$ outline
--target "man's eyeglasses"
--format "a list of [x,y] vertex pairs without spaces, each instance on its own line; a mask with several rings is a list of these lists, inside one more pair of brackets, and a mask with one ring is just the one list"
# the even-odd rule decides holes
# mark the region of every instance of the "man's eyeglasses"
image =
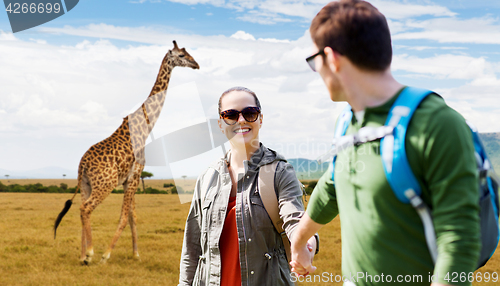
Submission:
[[220,113],[220,117],[224,120],[225,123],[229,125],[233,125],[238,121],[240,112],[242,114],[244,119],[248,122],[255,122],[257,119],[260,113],[260,108],[258,107],[247,107],[240,111],[233,109],[226,110]]
[[306,57],[306,61],[313,71],[316,72],[315,63],[314,58],[319,55],[324,55],[324,50],[321,50],[315,54],[310,56],[307,59]]

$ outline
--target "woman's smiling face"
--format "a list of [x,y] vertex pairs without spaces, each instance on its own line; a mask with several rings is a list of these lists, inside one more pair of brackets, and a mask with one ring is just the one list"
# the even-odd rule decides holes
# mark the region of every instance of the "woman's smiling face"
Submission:
[[[229,125],[219,118],[219,126],[221,130],[226,136],[234,147],[239,146],[244,147],[242,146],[254,147],[250,149],[259,148],[259,130],[262,124],[262,114],[259,115],[256,121],[252,122],[247,122],[240,112],[237,123]],[[232,109],[240,111],[247,107],[257,107],[254,97],[250,94],[244,91],[235,90],[224,95],[221,100],[221,111]]]

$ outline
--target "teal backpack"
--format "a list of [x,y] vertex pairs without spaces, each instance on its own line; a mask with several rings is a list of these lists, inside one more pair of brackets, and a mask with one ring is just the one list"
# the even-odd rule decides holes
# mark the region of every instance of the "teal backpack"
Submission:
[[[353,114],[349,105],[343,110],[336,124],[334,144],[330,153],[333,157],[332,181],[335,182],[334,173],[336,154],[345,148],[380,139],[380,152],[386,177],[397,198],[403,203],[412,205],[419,215],[424,226],[424,231],[428,247],[432,258],[435,264],[437,257],[437,250],[436,237],[432,219],[431,210],[421,198],[421,188],[410,167],[405,150],[405,138],[408,125],[414,112],[425,97],[433,93],[432,91],[410,87],[406,87],[401,93],[391,108],[384,126],[376,128],[372,127],[363,127],[357,133],[350,135],[345,135]],[[499,221],[499,210],[498,191],[499,181],[487,156],[476,129],[468,123],[473,135],[477,168],[479,176],[480,199],[478,203],[480,207],[480,218],[482,247],[477,268],[483,267],[493,254],[498,244],[500,238]]]

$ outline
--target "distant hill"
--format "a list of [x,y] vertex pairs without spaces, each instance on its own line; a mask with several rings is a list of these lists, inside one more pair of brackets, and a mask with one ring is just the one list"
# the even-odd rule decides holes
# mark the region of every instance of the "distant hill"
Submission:
[[480,133],[480,137],[486,150],[488,157],[492,163],[493,167],[497,173],[497,175],[500,171],[500,133]]
[[302,180],[319,179],[324,173],[328,168],[330,162],[326,162],[320,165],[318,163],[316,160],[312,160],[301,158],[295,158],[291,159],[286,159],[293,167],[297,175],[298,179]]

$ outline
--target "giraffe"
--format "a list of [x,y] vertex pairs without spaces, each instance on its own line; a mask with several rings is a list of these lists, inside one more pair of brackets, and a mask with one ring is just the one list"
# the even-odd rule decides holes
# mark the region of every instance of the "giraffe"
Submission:
[[82,200],[80,210],[82,226],[81,249],[81,255],[80,260],[82,264],[90,265],[94,253],[91,230],[90,217],[92,212],[112,191],[116,186],[123,185],[124,193],[123,203],[118,227],[107,250],[102,256],[101,263],[105,263],[110,257],[111,252],[128,221],[132,232],[133,252],[134,258],[139,259],[137,243],[137,236],[135,204],[134,196],[138,186],[141,174],[145,165],[144,147],[146,140],[155,124],[163,106],[172,70],[176,66],[181,66],[199,69],[198,63],[186,52],[185,48],[179,49],[177,43],[173,40],[174,48],[168,51],[163,60],[155,83],[146,101],[133,113],[125,117],[121,125],[112,135],[90,147],[81,159],[78,170],[78,184],[74,195],[71,200],[66,201],[65,206],[55,221],[54,230],[54,240],[58,225],[71,206],[72,202],[80,189]]

